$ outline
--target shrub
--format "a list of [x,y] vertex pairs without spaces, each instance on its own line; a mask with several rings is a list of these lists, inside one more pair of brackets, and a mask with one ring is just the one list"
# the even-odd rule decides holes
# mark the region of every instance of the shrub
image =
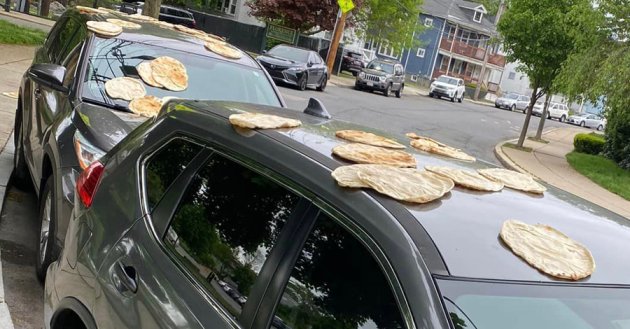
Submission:
[[627,106],[627,100],[625,106],[627,107],[620,106],[614,109],[607,114],[606,139],[606,145],[604,151],[606,156],[617,163],[621,168],[630,169],[630,111]]
[[574,138],[574,145],[575,151],[588,154],[596,155],[600,154],[604,150],[605,140],[602,136],[595,134],[577,134]]

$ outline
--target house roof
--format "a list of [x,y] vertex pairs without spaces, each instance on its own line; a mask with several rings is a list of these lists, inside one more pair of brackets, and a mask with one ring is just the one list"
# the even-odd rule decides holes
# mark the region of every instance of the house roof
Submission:
[[[472,30],[489,35],[493,35],[496,34],[496,28],[494,24],[494,16],[487,15],[487,12],[484,6],[478,3],[464,0],[424,0],[422,8],[423,13],[429,15],[443,18],[453,23],[456,23]],[[476,9],[484,13],[481,23],[475,22],[473,19]]]

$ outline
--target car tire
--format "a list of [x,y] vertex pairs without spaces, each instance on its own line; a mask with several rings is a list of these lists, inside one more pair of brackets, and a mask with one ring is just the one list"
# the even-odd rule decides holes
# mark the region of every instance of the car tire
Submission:
[[511,112],[512,111],[516,111],[516,105],[515,104],[513,105],[509,108]]
[[24,155],[23,140],[23,131],[21,125],[21,110],[18,110],[16,114],[14,126],[14,141],[15,147],[13,159],[14,169],[12,175],[12,184],[22,190],[29,190],[32,186],[29,172]]
[[385,97],[389,97],[389,96],[391,92],[391,84],[389,84],[385,90],[384,89],[383,94]]
[[602,131],[603,129],[603,125],[599,125],[597,128],[598,131]]
[[405,85],[401,85],[401,87],[395,92],[395,96],[398,98],[401,98],[404,86]]
[[559,118],[559,122],[565,122],[566,118],[566,117],[567,116],[563,115]]
[[316,89],[318,91],[323,92],[325,89],[327,85],[327,81],[328,79],[327,75],[324,75],[322,80],[320,84]]
[[306,73],[304,73],[300,79],[299,78],[297,86],[300,91],[302,91],[306,90],[308,79],[308,74]]
[[496,104],[495,103],[495,108],[500,108],[500,106]]
[[583,127],[585,127],[585,121],[581,121],[583,122],[580,122],[580,126]]
[[462,92],[462,94],[458,99],[458,103],[462,103],[463,101],[464,95]]
[[53,262],[53,253],[56,219],[55,221],[56,211],[54,185],[54,179],[51,174],[47,179],[40,197],[40,202],[39,221],[40,227],[37,244],[36,261],[35,263],[36,275],[40,282],[44,282],[48,266]]
[[454,103],[455,102],[455,98],[457,97],[452,97],[451,96],[450,101]]
[[434,94],[430,92],[429,91],[428,97],[429,97],[433,98],[434,96]]

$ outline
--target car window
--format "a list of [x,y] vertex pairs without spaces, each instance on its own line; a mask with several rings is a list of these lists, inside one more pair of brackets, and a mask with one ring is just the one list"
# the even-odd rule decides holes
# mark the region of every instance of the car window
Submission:
[[69,88],[74,80],[77,67],[80,58],[81,50],[83,43],[79,43],[81,44],[77,44],[64,61],[62,65],[66,68],[66,73],[63,82],[63,86],[67,87]]
[[394,65],[389,63],[382,62],[377,60],[374,60],[368,64],[368,69],[370,69],[380,71],[391,74],[394,73]]
[[45,43],[45,48],[48,49],[48,54],[50,55],[51,53],[51,49],[53,46],[55,42],[59,37],[59,31],[63,29],[64,28],[66,23],[69,18],[66,16],[62,16],[54,25],[51,29],[51,30],[47,36]]
[[[73,18],[69,18],[60,30],[58,35],[55,39],[51,44],[49,48],[49,55],[53,62],[58,64],[61,63],[71,49],[74,48],[71,44],[77,45],[80,41],[79,38],[80,36],[75,37],[76,32],[80,29],[81,23]],[[65,51],[69,48],[70,50]]]
[[322,64],[322,60],[318,54],[314,52],[312,52],[311,55],[312,59],[315,64]]
[[357,238],[344,227],[324,213],[320,213],[312,230],[296,262],[279,304],[272,319],[271,328],[283,329],[318,328],[336,328],[340,329],[361,328],[404,328],[404,322],[386,277],[371,253]]
[[285,223],[296,207],[300,198],[276,182],[215,152],[192,180],[175,213],[164,240],[166,246],[179,263],[205,291],[214,302],[230,315],[237,318],[264,263],[271,251]]
[[302,63],[306,63],[309,57],[310,53],[309,51],[302,49],[288,46],[284,45],[278,45],[267,52],[267,55],[269,55],[296,62]]
[[153,154],[149,159],[145,167],[145,177],[148,210],[152,210],[162,198],[166,191],[175,180],[185,169],[192,159],[202,150],[202,146],[182,138],[176,138],[168,143]]

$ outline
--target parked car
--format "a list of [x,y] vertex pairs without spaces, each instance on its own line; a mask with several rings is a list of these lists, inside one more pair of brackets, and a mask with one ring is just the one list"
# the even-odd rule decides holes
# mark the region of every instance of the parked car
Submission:
[[583,127],[595,128],[600,131],[605,129],[606,123],[606,119],[599,115],[586,113],[581,113],[583,114],[578,114],[570,116],[566,122]]
[[[242,103],[170,100],[156,119],[150,119],[82,174],[77,185],[80,200],[75,205],[62,258],[50,266],[45,287],[45,326],[51,328],[248,328],[505,328],[507,319],[518,320],[518,328],[615,328],[627,317],[630,306],[630,253],[610,251],[627,249],[630,238],[629,220],[550,186],[544,195],[536,196],[506,188],[498,193],[480,193],[457,187],[441,200],[422,205],[397,202],[373,191],[340,187],[331,179],[331,170],[350,163],[333,156],[330,149],[344,142],[333,135],[336,129],[368,129],[357,125],[277,108]],[[559,280],[541,273],[513,253],[498,236],[504,221],[513,218],[554,227],[589,248],[598,266],[592,275],[579,281]],[[279,115],[301,120],[302,126],[290,129],[244,131],[231,126],[227,117],[242,111]],[[467,163],[409,150],[419,164],[474,169],[483,167],[484,163]],[[242,306],[214,282],[206,283],[207,272],[222,273],[247,300]],[[176,231],[182,247],[173,246],[165,237],[170,230]],[[403,141],[405,136],[380,133]]]
[[393,91],[397,97],[400,98],[403,92],[405,79],[404,70],[402,65],[399,61],[380,59],[376,59],[371,61],[368,65],[357,74],[355,82],[355,90],[361,90],[378,91],[383,93],[387,98]]
[[308,87],[316,88],[319,91],[323,91],[326,87],[329,75],[326,65],[323,59],[314,51],[307,49],[283,44],[274,47],[262,55],[257,57],[258,62],[266,69],[275,82],[283,83],[295,86],[300,90],[304,91]]
[[[561,122],[564,122],[569,115],[569,110],[567,106],[563,104],[557,103],[549,103],[548,108],[547,119],[557,119]],[[536,103],[533,108],[532,113],[533,115],[540,116],[542,115],[544,108],[544,102],[541,101]]]
[[500,108],[507,109],[513,111],[521,111],[525,113],[528,107],[530,102],[530,96],[521,95],[514,93],[508,93],[508,94],[495,100],[495,107]]
[[[196,22],[192,13],[184,9],[166,5],[161,5],[158,19],[169,23],[183,25],[192,28],[196,28]],[[132,3],[123,2],[119,5],[115,5],[116,10],[129,14],[142,14],[144,5],[144,2],[130,2]]]
[[[174,92],[145,85],[148,94],[160,97],[187,97],[205,99],[235,100],[283,107],[284,102],[272,81],[258,63],[247,54],[238,60],[230,60],[204,49],[204,41],[184,36],[179,32],[159,27],[154,24],[137,22],[143,27],[135,30],[127,29],[117,37],[103,38],[86,30],[86,20],[105,20],[103,16],[82,14],[70,8],[55,24],[42,47],[37,50],[31,66],[22,79],[15,119],[15,160],[14,183],[23,187],[32,183],[40,200],[40,235],[36,265],[38,277],[43,279],[47,265],[59,254],[65,238],[67,223],[74,199],[74,186],[79,174],[146,119],[130,112],[127,101],[110,98],[104,90],[105,83],[112,78],[124,76],[139,79],[136,65],[160,56],[169,56],[182,62],[188,70],[189,86],[185,91]],[[107,15],[125,20],[125,16]]]
[[351,73],[355,76],[364,68],[367,66],[368,62],[364,54],[358,51],[346,51],[342,59],[341,67],[341,71],[347,71]]
[[438,98],[445,97],[449,98],[454,103],[456,99],[460,104],[464,98],[465,90],[465,85],[463,79],[442,75],[430,84],[429,97],[437,96]]

